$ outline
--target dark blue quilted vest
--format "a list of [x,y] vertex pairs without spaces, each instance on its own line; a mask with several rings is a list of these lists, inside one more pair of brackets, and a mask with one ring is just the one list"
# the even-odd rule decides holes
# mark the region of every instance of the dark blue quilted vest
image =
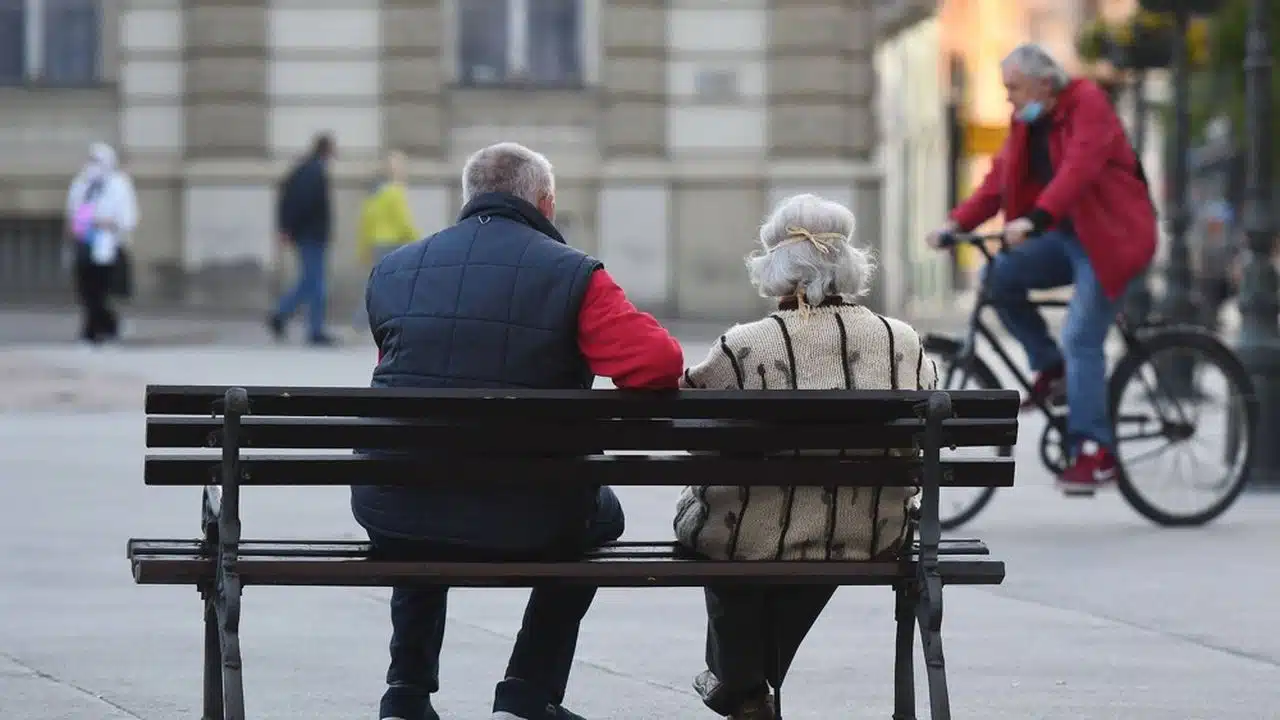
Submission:
[[[577,319],[589,279],[601,262],[567,245],[552,224],[533,206],[513,196],[495,193],[476,197],[463,208],[457,224],[422,241],[400,248],[383,259],[371,274],[366,293],[371,330],[383,357],[373,373],[372,385],[381,387],[464,388],[590,388],[593,378],[577,346]],[[376,533],[476,547],[519,550],[546,546],[565,533],[566,525],[581,526],[582,497],[544,489],[530,492],[385,488],[358,486],[352,488],[353,510],[359,523]]]

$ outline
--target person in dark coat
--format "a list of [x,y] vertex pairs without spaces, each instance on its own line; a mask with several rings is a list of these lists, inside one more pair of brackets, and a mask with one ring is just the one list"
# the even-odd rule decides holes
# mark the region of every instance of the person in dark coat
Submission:
[[335,152],[334,140],[328,134],[317,137],[309,155],[296,165],[280,186],[277,209],[277,228],[280,242],[294,247],[298,262],[298,276],[294,287],[282,297],[276,309],[268,319],[268,327],[277,341],[285,336],[289,320],[302,304],[308,307],[309,332],[308,341],[314,345],[331,345],[334,339],[326,332],[325,317],[327,299],[326,280],[327,253],[331,238],[332,224],[329,172],[328,168]]
[[[597,259],[567,245],[555,226],[555,187],[551,164],[541,155],[518,144],[504,143],[480,150],[467,161],[462,176],[464,206],[454,226],[388,253],[372,270],[366,291],[369,325],[380,355],[371,380],[375,387],[590,389],[595,376],[609,377],[619,388],[676,388],[684,364],[680,344],[650,316],[636,309]],[[618,538],[625,528],[622,508],[611,488],[446,489],[427,487],[352,487],[352,510],[379,554],[412,559],[533,558],[578,554]],[[503,681],[497,684],[493,706],[494,720],[570,720],[580,717],[562,707],[580,624],[596,593],[593,587],[549,585],[533,588]],[[447,588],[393,588],[391,660],[379,713],[384,720],[437,720],[429,697],[439,689],[439,658],[445,625]],[[494,452],[502,451],[501,437],[494,436]]]
[[[1035,400],[1060,403],[1064,384],[1069,407],[1068,428],[1073,457],[1057,483],[1066,494],[1089,495],[1116,478],[1115,437],[1107,406],[1104,341],[1117,313],[1117,302],[1131,281],[1151,262],[1156,248],[1157,228],[1154,208],[1143,169],[1105,92],[1089,79],[1073,79],[1040,45],[1022,44],[1002,61],[1003,78],[1014,111],[1008,136],[979,189],[951,213],[950,222],[929,237],[935,247],[947,232],[973,229],[1001,211],[1006,222],[1005,238],[1010,247],[987,268],[986,286],[1003,323],[1024,348],[1036,377],[1027,406]],[[1040,313],[1028,301],[1028,291],[1046,289],[1074,284],[1060,348],[1052,338]]]

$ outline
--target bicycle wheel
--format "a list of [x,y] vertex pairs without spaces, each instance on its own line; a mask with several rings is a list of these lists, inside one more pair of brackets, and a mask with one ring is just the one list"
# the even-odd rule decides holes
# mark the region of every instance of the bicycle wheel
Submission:
[[[1162,329],[1145,338],[1118,363],[1109,384],[1110,408],[1117,435],[1118,485],[1123,497],[1140,514],[1161,526],[1199,526],[1219,516],[1233,503],[1243,489],[1254,448],[1258,409],[1250,378],[1235,354],[1212,335],[1193,328]],[[1184,502],[1164,497],[1158,490],[1163,485]],[[1189,479],[1182,483],[1172,479],[1189,471]],[[1156,467],[1155,460],[1173,461]]]
[[[1001,389],[1001,385],[988,365],[980,358],[974,355],[961,359],[962,344],[953,339],[931,336],[925,338],[925,351],[935,363],[938,376],[938,388],[950,390],[973,389]],[[996,488],[944,488],[940,490],[939,511],[941,528],[945,530],[953,530],[971,521],[990,503],[996,492]],[[957,451],[957,455],[969,456],[991,451],[984,448],[974,448]],[[995,448],[996,457],[1011,457],[1013,447]]]

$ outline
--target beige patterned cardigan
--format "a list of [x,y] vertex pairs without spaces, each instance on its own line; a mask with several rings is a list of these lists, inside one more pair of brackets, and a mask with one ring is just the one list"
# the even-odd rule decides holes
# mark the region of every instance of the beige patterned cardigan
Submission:
[[[907,323],[877,315],[864,307],[835,300],[815,308],[778,311],[761,320],[731,328],[716,342],[705,361],[685,372],[681,387],[708,389],[933,389],[936,385],[936,368],[923,352],[920,337]],[[684,545],[709,558],[742,560],[793,559],[863,560],[895,553],[903,541],[909,507],[918,502],[918,488],[805,487],[792,490],[778,487],[698,486],[685,488],[678,502],[674,526],[677,538]],[[916,452],[912,450],[887,450],[894,454]],[[835,513],[828,511],[832,502],[838,507]]]

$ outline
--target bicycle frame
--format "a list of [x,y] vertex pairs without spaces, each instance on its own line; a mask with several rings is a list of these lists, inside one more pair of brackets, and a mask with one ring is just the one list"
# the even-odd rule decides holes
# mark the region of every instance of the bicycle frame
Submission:
[[[967,328],[955,363],[949,368],[944,387],[950,387],[959,366],[976,356],[976,339],[982,337],[1028,396],[1033,398],[1035,404],[1050,425],[1056,429],[1064,440],[1067,436],[1066,413],[1055,413],[1045,399],[1035,398],[1032,392],[1033,379],[1023,372],[982,316],[982,310],[994,306],[984,272],[980,283],[977,301],[971,311],[967,324]],[[1133,326],[1122,310],[1115,317],[1115,325],[1123,341],[1125,353],[1146,353],[1137,332],[1142,328],[1158,326],[1156,324]],[[989,264],[995,257],[985,242],[1001,238],[993,235],[968,236],[967,242],[980,250]],[[1069,305],[1068,301],[1047,299],[1031,301],[1031,305],[1036,308],[1056,308],[1065,309]],[[1125,436],[1124,440],[1142,439],[1147,435]],[[1117,443],[1122,439],[1117,434]]]

